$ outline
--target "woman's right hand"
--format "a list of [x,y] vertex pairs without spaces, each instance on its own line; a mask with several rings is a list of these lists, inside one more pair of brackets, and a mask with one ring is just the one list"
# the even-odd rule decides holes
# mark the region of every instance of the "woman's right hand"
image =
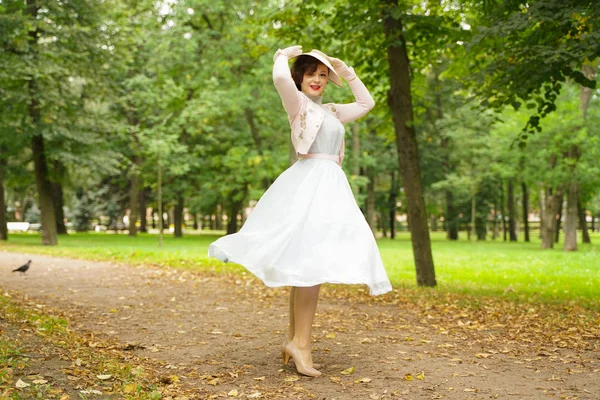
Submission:
[[274,60],[276,59],[278,55],[282,54],[286,56],[289,59],[296,57],[302,54],[302,46],[298,45],[294,45],[296,46],[291,46],[284,49],[280,49],[276,52],[274,56]]

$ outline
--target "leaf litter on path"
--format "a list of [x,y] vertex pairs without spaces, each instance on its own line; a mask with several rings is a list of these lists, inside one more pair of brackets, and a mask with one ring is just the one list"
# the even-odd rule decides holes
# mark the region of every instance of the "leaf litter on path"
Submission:
[[[323,378],[297,376],[293,363],[282,369],[291,375],[281,375],[281,350],[287,331],[287,289],[268,289],[250,275],[210,275],[156,268],[116,266],[112,264],[86,262],[94,271],[94,281],[77,270],[78,261],[36,256],[38,265],[61,262],[66,265],[64,275],[38,277],[32,274],[26,286],[9,276],[11,287],[42,305],[53,304],[69,311],[71,324],[75,329],[94,333],[94,342],[106,341],[102,348],[137,342],[126,352],[176,366],[183,385],[187,385],[200,395],[255,396],[270,398],[301,393],[307,396],[369,398],[382,396],[386,388],[398,394],[410,389],[411,399],[432,398],[431,387],[443,398],[460,399],[459,389],[476,389],[482,395],[508,394],[517,382],[524,387],[519,393],[532,397],[549,394],[542,386],[549,379],[564,380],[555,395],[574,397],[600,390],[598,347],[600,313],[571,304],[556,305],[508,301],[500,297],[485,298],[432,291],[400,289],[383,296],[371,297],[361,288],[331,285],[324,285],[315,321],[313,359],[322,365]],[[65,279],[76,292],[64,292],[60,288]],[[127,320],[110,310],[122,310],[128,306]],[[340,373],[352,369],[360,378]],[[106,325],[94,324],[101,315]],[[93,291],[84,289],[102,281]]]

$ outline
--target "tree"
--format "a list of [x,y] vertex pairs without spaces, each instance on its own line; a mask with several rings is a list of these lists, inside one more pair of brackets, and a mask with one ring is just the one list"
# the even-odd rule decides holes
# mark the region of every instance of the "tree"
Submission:
[[481,14],[474,16],[471,25],[476,26],[476,32],[466,45],[471,56],[467,60],[472,73],[464,77],[476,94],[485,101],[485,105],[500,111],[509,105],[518,110],[522,104],[535,111],[527,120],[518,138],[524,144],[530,134],[541,131],[540,119],[556,110],[556,101],[564,82],[569,79],[586,87],[595,88],[596,81],[588,78],[578,68],[587,60],[594,60],[600,56],[600,2],[587,0],[546,0],[524,1],[519,0],[503,1],[492,0],[484,3],[485,7],[480,8]]
[[427,219],[425,204],[422,188],[418,154],[418,149],[414,125],[412,101],[410,87],[410,69],[403,29],[402,20],[394,15],[395,1],[387,0],[383,3],[390,8],[384,15],[385,34],[387,42],[387,50],[390,78],[390,91],[388,97],[388,103],[392,112],[395,127],[397,148],[402,179],[406,192],[409,227],[411,234],[417,274],[417,284],[425,286],[435,286],[436,282]]
[[[42,226],[42,243],[52,245],[57,243],[57,222],[53,186],[53,167],[64,149],[69,148],[69,159],[76,157],[77,149],[94,147],[87,139],[98,135],[97,130],[83,123],[91,121],[81,114],[82,87],[101,89],[100,85],[94,85],[102,69],[93,66],[102,63],[107,56],[106,36],[100,27],[102,19],[106,14],[107,3],[97,1],[81,1],[61,2],[28,0],[24,2],[8,2],[2,6],[4,12],[11,17],[2,20],[10,25],[9,33],[2,45],[13,73],[1,75],[3,87],[7,88],[2,99],[2,105],[11,104],[8,122],[12,129],[11,135],[23,137],[31,146]],[[73,131],[83,130],[74,135]]]

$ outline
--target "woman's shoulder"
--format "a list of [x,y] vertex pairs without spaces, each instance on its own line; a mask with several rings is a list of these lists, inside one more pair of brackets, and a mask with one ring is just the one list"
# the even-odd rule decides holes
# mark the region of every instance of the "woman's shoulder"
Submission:
[[323,107],[327,109],[333,113],[337,118],[338,116],[338,105],[335,103],[327,103],[322,105],[324,106]]

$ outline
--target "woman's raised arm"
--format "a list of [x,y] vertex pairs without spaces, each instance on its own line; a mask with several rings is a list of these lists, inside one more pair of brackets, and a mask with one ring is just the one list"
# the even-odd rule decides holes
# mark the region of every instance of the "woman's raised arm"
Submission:
[[301,104],[301,100],[299,92],[291,75],[288,62],[290,58],[292,58],[302,54],[302,46],[293,46],[283,49],[280,49],[274,54],[273,77],[273,81],[282,101],[284,107],[291,121],[298,114]]
[[367,88],[357,76],[353,69],[337,58],[331,57],[332,65],[339,76],[340,76],[346,80],[352,91],[356,101],[352,103],[338,105],[338,117],[342,123],[350,122],[360,118],[368,113],[375,105],[375,103]]

